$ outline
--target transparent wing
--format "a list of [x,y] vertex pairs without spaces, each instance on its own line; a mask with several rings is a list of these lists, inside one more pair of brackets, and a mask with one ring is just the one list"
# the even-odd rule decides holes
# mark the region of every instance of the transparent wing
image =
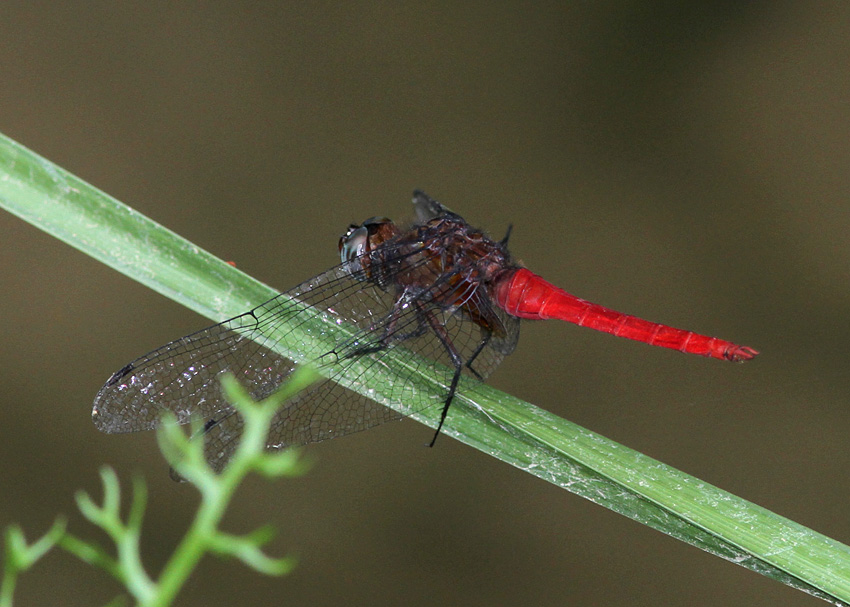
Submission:
[[[241,432],[241,420],[221,395],[219,375],[229,371],[245,384],[254,398],[263,398],[278,388],[292,372],[296,363],[276,352],[277,341],[286,342],[300,325],[315,317],[315,310],[355,327],[355,332],[328,351],[312,351],[305,345],[298,349],[306,352],[305,359],[323,367],[330,377],[286,403],[277,416],[267,442],[270,448],[281,448],[343,436],[433,406],[442,406],[446,398],[435,400],[409,388],[417,369],[394,384],[382,397],[403,406],[403,414],[346,389],[334,380],[345,374],[346,381],[369,387],[386,368],[382,361],[393,348],[403,347],[428,360],[428,375],[436,374],[447,391],[458,359],[464,364],[465,373],[484,379],[516,345],[519,320],[499,310],[480,288],[454,287],[453,275],[429,277],[427,289],[391,283],[386,290],[348,270],[351,266],[343,263],[244,314],[176,340],[128,364],[112,376],[94,398],[93,421],[100,430],[112,433],[155,429],[166,410],[172,412],[180,423],[187,423],[194,413],[205,421],[205,447],[207,458],[216,470],[223,469],[236,446]],[[382,276],[396,276],[399,271],[428,273],[432,265],[424,252],[398,249],[397,254],[386,250],[371,260],[371,271]]]

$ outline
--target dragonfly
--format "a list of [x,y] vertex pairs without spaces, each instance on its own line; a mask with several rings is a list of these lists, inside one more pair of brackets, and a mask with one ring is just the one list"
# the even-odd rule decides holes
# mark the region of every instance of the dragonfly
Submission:
[[[637,318],[573,296],[518,264],[508,252],[509,232],[498,242],[420,190],[413,197],[416,220],[405,228],[382,216],[349,227],[339,241],[340,264],[238,316],[176,340],[134,360],[112,375],[95,397],[92,416],[96,428],[111,434],[155,429],[168,411],[183,425],[198,415],[203,421],[204,454],[212,469],[222,471],[235,450],[242,431],[242,420],[220,391],[220,375],[232,372],[257,400],[274,393],[300,363],[308,362],[319,368],[324,379],[285,403],[275,417],[266,442],[269,449],[281,449],[343,436],[434,407],[442,408],[431,446],[439,434],[463,376],[483,381],[517,345],[521,320],[557,319],[652,345],[731,362],[744,362],[759,354],[754,348]],[[373,400],[350,387],[377,384],[395,356],[405,358],[398,377]],[[332,344],[310,345],[304,340],[316,318],[337,330]],[[435,379],[444,392],[437,396],[417,388],[417,377],[424,373]],[[299,341],[293,355],[283,344]]]

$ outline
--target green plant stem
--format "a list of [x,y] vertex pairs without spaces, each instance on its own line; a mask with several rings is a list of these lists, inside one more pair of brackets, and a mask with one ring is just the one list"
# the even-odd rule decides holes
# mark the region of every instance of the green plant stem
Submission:
[[13,603],[13,597],[17,582],[17,575],[9,570],[7,565],[4,572],[3,582],[0,586],[0,607],[12,607]]
[[218,524],[224,514],[232,488],[229,484],[220,491],[211,491],[207,492],[199,507],[195,520],[164,568],[158,583],[158,591],[155,600],[149,603],[150,607],[162,607],[172,604],[178,593],[204,554],[208,544],[208,539],[214,535]]
[[126,578],[121,568],[114,559],[107,557],[103,549],[95,545],[90,541],[86,541],[66,532],[58,543],[61,548],[72,554],[84,562],[102,569],[106,571],[116,579],[124,584]]
[[[218,482],[199,484],[198,487],[203,496],[196,516],[186,534],[168,561],[158,582],[158,592],[155,602],[150,603],[150,607],[163,607],[172,603],[201,558],[211,545],[210,540],[215,537],[217,528],[223,517],[229,502],[250,466],[250,462],[236,454],[231,463],[219,477]],[[246,426],[240,449],[258,443],[264,445],[264,436],[256,437],[256,429],[252,426]]]
[[15,588],[20,574],[30,568],[51,549],[59,541],[65,533],[65,521],[64,517],[59,517],[48,531],[39,539],[28,546],[22,529],[16,525],[12,525],[6,528],[4,540],[4,551],[3,578],[0,584],[0,607],[11,607]]
[[[838,604],[850,602],[850,548],[840,543],[522,401],[472,381],[463,381],[443,432],[537,476],[677,538],[777,580]],[[0,206],[144,284],[217,321],[248,310],[275,295],[275,291],[249,277],[14,142],[0,136]],[[410,360],[389,357],[386,373],[369,386],[359,385],[355,378],[342,378],[346,386],[390,406],[398,405],[379,397],[400,378],[393,373],[410,369]],[[292,342],[281,345],[297,355],[300,341],[333,334],[334,327],[323,326],[320,314],[290,331]],[[416,379],[415,389],[427,390],[438,400],[446,388],[426,371]],[[436,414],[426,411],[412,416],[435,428]]]
[[[202,447],[200,443],[184,443],[184,456],[195,459],[189,463],[196,469],[190,478],[201,493],[201,503],[191,526],[165,566],[158,582],[156,597],[145,605],[152,607],[164,607],[172,603],[203,555],[210,551],[221,552],[226,545],[232,547],[224,552],[233,554],[233,545],[245,546],[244,538],[227,535],[218,530],[226,509],[242,480],[253,470],[262,470],[270,460],[288,461],[283,454],[270,455],[265,453],[266,437],[275,414],[282,402],[314,381],[317,376],[313,370],[302,368],[287,383],[282,390],[259,403],[252,403],[246,392],[231,378],[225,380],[225,389],[245,421],[240,442],[229,464],[221,474],[215,475],[203,461]],[[263,532],[247,543],[255,548],[269,532]],[[296,473],[298,466],[289,464],[290,473]]]

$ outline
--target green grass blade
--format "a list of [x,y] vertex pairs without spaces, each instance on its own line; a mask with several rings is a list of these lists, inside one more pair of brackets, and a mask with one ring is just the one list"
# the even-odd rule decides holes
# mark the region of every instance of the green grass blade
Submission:
[[8,211],[83,252],[156,291],[213,320],[234,316],[275,295],[276,291],[254,279],[24,147],[0,134],[0,205]]
[[[592,501],[698,547],[836,604],[850,603],[850,548],[840,543],[522,401],[473,381],[464,381],[443,431],[467,444]],[[241,313],[274,296],[276,292],[0,134],[0,206],[93,257],[211,319],[218,320]],[[416,362],[402,351],[390,361],[383,375],[369,385],[349,383],[345,385],[380,400],[397,375]],[[340,330],[317,313],[293,338],[319,340],[311,348],[321,348],[337,339]],[[442,394],[439,382],[423,374],[412,389]],[[412,416],[436,428],[435,415],[425,412]],[[285,346],[298,354],[298,343]]]

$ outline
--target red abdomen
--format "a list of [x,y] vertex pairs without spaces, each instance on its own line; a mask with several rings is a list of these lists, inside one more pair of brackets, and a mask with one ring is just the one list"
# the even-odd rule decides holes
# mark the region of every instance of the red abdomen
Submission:
[[621,313],[576,297],[551,284],[527,269],[521,268],[502,275],[493,285],[494,299],[501,308],[510,314],[524,319],[546,319],[553,318],[656,346],[674,349],[684,352],[738,362],[751,359],[758,354],[756,350],[719,339],[647,321],[631,315]]

